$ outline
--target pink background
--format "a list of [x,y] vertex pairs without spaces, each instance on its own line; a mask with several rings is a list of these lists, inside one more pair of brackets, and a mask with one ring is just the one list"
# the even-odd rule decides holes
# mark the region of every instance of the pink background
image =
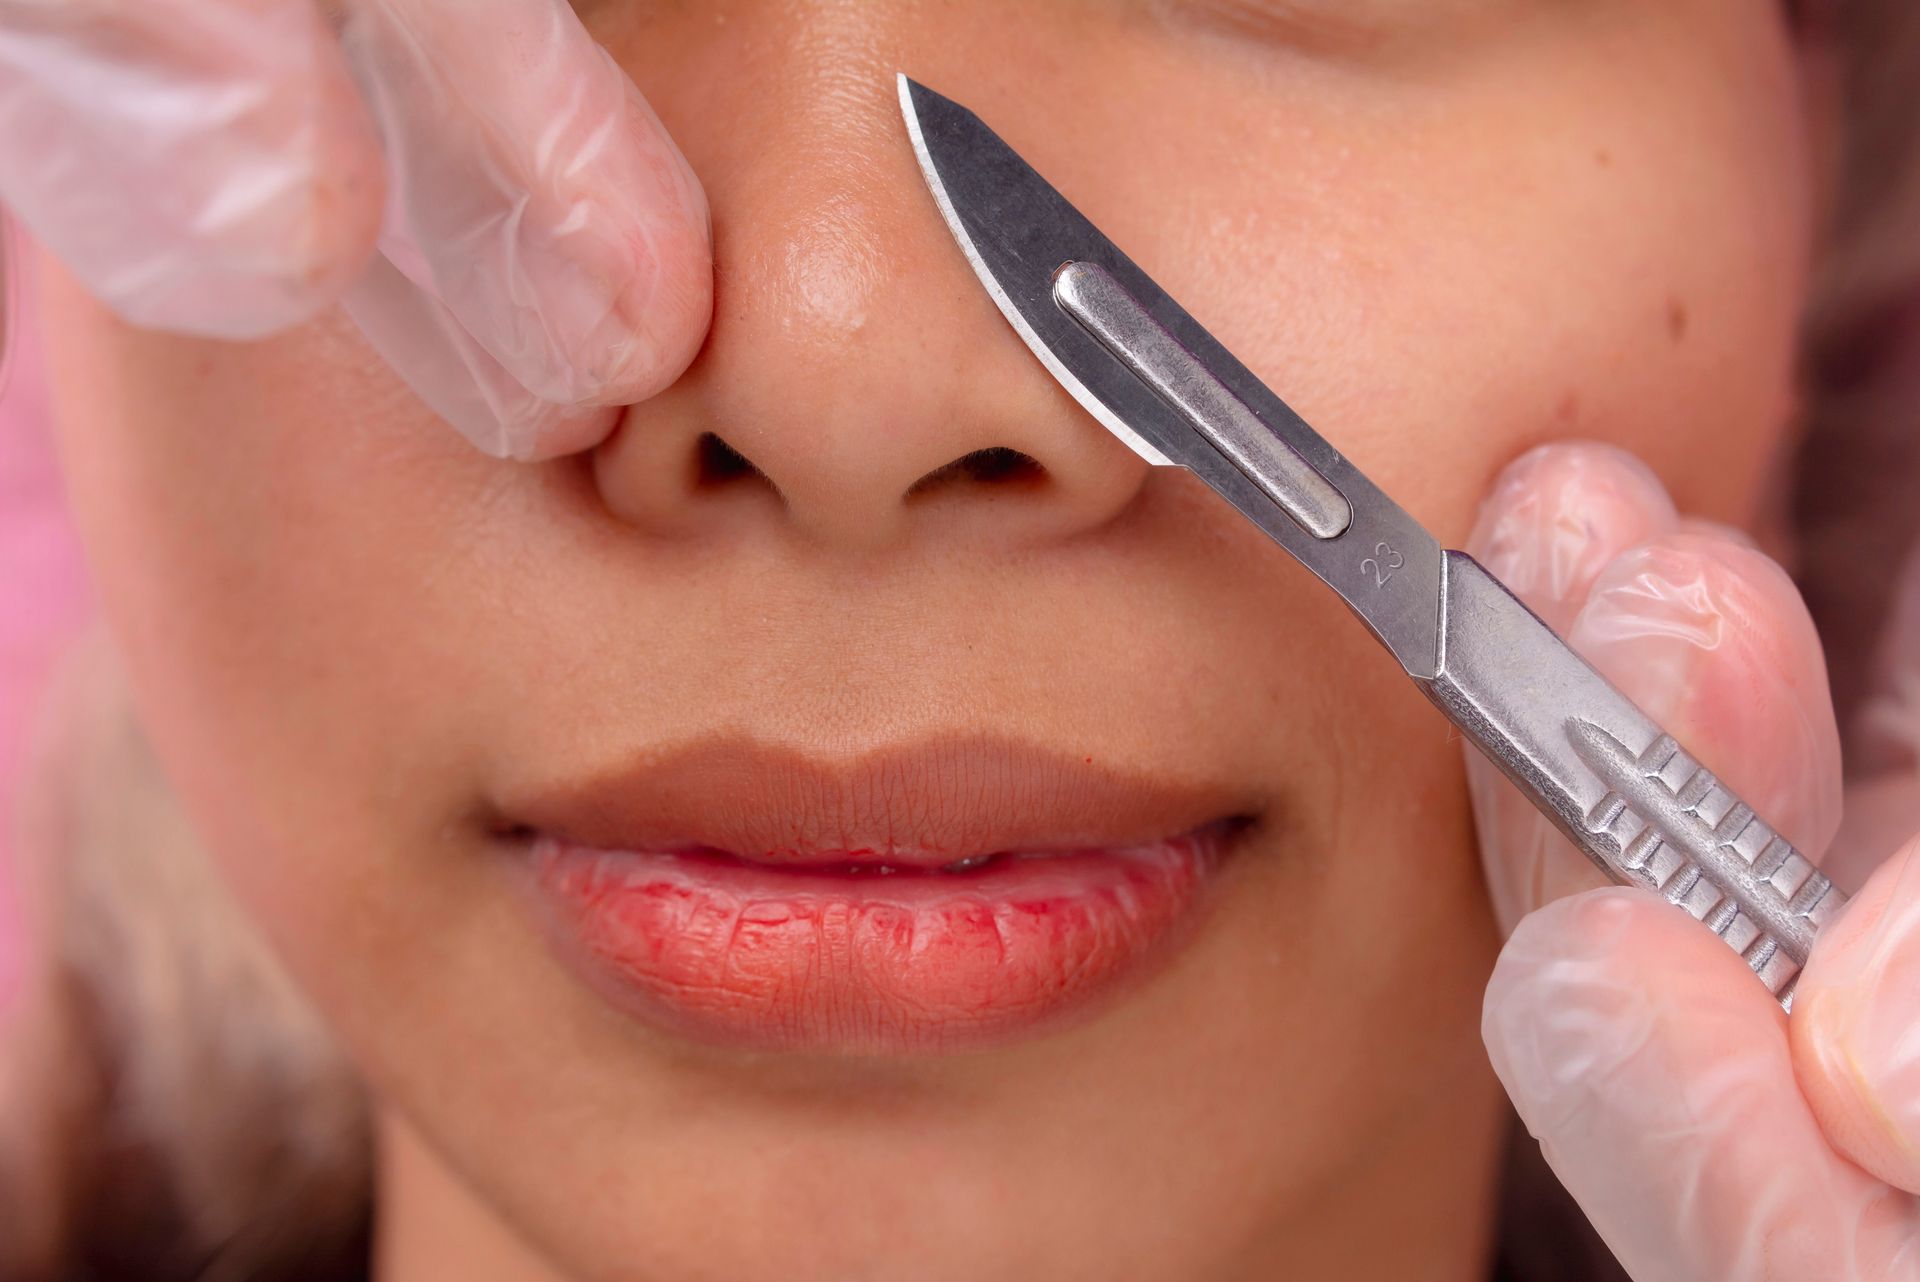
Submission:
[[[0,1007],[16,992],[21,963],[18,913],[12,886],[17,785],[32,717],[58,652],[83,623],[90,607],[84,570],[63,497],[51,441],[47,396],[29,283],[16,277],[9,306],[10,349],[5,384],[0,389]],[[23,262],[17,239],[10,247],[9,267]]]

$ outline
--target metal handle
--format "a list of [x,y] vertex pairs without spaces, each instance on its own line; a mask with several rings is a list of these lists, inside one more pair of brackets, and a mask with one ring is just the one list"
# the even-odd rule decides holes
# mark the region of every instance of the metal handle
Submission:
[[1790,1010],[1795,983],[1821,927],[1836,916],[1847,899],[1815,866],[1567,645],[1470,556],[1450,550],[1444,556],[1441,654],[1435,678],[1420,682],[1430,698],[1616,882],[1652,889],[1702,922],[1735,949],[1784,1007]]

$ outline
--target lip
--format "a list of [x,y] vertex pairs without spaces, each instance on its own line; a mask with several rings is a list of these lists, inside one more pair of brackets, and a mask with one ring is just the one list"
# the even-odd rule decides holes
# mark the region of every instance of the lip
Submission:
[[552,951],[596,993],[646,1023],[696,1040],[749,1049],[889,1055],[952,1051],[1056,1028],[1166,961],[1197,921],[1215,872],[1249,819],[1249,806],[1222,788],[1131,771],[1009,739],[973,739],[913,745],[830,760],[740,740],[708,741],[657,752],[501,805],[519,879]]

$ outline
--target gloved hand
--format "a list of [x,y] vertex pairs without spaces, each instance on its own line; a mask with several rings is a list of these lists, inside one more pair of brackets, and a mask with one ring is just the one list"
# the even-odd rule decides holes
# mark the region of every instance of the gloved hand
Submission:
[[[1884,1282],[1920,1277],[1920,1064],[1920,855],[1912,843],[1886,859],[1817,944],[1788,1019],[1730,948],[1650,892],[1603,886],[1603,878],[1470,748],[1469,769],[1489,882],[1504,926],[1513,930],[1487,990],[1482,1030],[1496,1070],[1552,1167],[1636,1282]],[[1467,548],[1811,858],[1825,850],[1841,818],[1840,752],[1818,639],[1789,578],[1738,533],[1679,518],[1657,480],[1632,458],[1600,445],[1554,445],[1527,454],[1504,473]],[[1845,890],[1860,882],[1827,859]]]
[[566,0],[348,0],[338,35],[311,0],[0,0],[0,197],[91,291],[134,324],[223,339],[259,339],[343,301],[377,350],[426,401],[487,453],[530,460],[590,447],[611,429],[617,410],[668,385],[693,358],[709,322],[712,281],[707,205],[699,183],[631,81],[586,32]]

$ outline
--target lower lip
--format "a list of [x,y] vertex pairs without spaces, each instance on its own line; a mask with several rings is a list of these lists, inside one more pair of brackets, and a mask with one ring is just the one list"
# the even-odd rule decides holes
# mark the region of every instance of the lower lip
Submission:
[[708,852],[629,852],[576,846],[543,834],[530,847],[531,884],[556,951],[599,992],[643,1020],[700,1040],[747,1048],[890,1054],[950,1051],[1053,1027],[1165,956],[1194,914],[1228,837],[1222,824],[1179,837],[1136,846],[1027,855],[1006,853],[967,871],[773,866]]

